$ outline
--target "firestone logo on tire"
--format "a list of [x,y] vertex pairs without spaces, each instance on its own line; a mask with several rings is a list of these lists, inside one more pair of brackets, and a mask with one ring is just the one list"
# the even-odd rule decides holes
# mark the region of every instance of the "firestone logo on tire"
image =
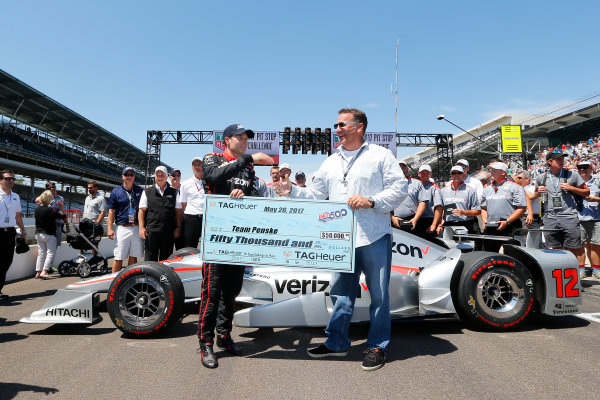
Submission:
[[338,219],[345,217],[348,213],[346,209],[340,209],[342,210],[337,210],[329,212],[321,213],[318,218],[319,222],[326,222]]

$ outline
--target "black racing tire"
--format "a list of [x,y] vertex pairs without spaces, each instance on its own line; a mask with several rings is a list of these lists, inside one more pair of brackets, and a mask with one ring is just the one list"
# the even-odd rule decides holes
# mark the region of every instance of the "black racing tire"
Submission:
[[160,335],[179,322],[183,311],[185,293],[182,281],[173,269],[156,262],[145,261],[126,268],[113,280],[109,289],[107,299],[107,308],[111,319],[117,328],[129,336],[142,338]]
[[463,265],[462,273],[457,287],[455,308],[460,319],[472,328],[493,331],[503,331],[514,330],[520,327],[529,319],[535,308],[535,287],[533,277],[527,268],[520,262],[513,258],[502,254],[487,252],[475,252],[461,255],[461,261]]
[[200,250],[196,248],[190,247],[186,247],[175,251],[175,252],[170,255],[168,259],[173,259],[179,257],[183,257],[188,255],[199,254]]
[[69,260],[65,260],[60,263],[57,268],[58,272],[61,276],[67,276],[73,274],[73,273],[74,268],[71,261]]
[[86,278],[90,276],[91,275],[92,267],[89,263],[85,262],[81,262],[77,267],[77,274],[82,278]]

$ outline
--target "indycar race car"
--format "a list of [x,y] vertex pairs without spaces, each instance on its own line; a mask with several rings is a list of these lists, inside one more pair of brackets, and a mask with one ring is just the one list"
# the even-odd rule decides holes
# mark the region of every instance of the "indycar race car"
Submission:
[[[392,248],[392,268],[389,290],[392,319],[450,314],[456,314],[463,323],[475,328],[502,331],[515,329],[523,325],[534,312],[555,316],[579,313],[582,301],[577,259],[568,251],[536,248],[541,234],[540,229],[527,232],[527,247],[513,238],[469,234],[461,227],[446,227],[442,239],[429,241],[394,228]],[[113,323],[127,335],[143,337],[162,333],[181,319],[185,302],[197,301],[201,295],[202,263],[199,250],[190,248],[177,251],[169,259],[159,262],[140,262],[119,272],[73,283],[54,294],[42,308],[20,321],[27,323],[94,323],[100,293],[107,293],[107,309]],[[307,327],[326,326],[333,307],[328,293],[332,278],[331,272],[265,267],[247,267],[243,287],[236,301],[251,305],[235,312],[234,323],[242,327]],[[352,322],[368,322],[370,298],[365,281],[361,276]],[[502,253],[479,251],[484,240],[498,240],[502,242]]]

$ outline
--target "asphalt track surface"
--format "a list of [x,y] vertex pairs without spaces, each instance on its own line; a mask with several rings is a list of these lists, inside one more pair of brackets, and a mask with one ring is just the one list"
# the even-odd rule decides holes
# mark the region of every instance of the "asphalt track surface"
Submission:
[[[600,343],[600,323],[573,316],[556,318],[536,316],[522,331],[507,333],[479,332],[465,329],[457,319],[413,320],[394,323],[388,361],[384,368],[373,372],[363,372],[360,367],[367,331],[366,325],[353,326],[351,330],[353,345],[348,356],[344,358],[314,360],[306,356],[306,349],[325,341],[323,330],[315,328],[271,329],[234,329],[233,336],[242,346],[245,357],[233,357],[218,351],[220,367],[213,371],[201,366],[196,335],[197,315],[189,315],[164,338],[138,340],[127,338],[112,324],[104,308],[101,313],[103,320],[91,326],[32,325],[18,323],[19,319],[40,308],[54,291],[78,279],[68,277],[45,281],[30,279],[5,285],[5,291],[12,299],[0,303],[0,399],[53,398],[81,399],[309,399],[317,398],[340,399],[460,399],[560,399],[564,398],[597,399]],[[600,314],[600,280],[588,279],[584,281],[583,312]]]

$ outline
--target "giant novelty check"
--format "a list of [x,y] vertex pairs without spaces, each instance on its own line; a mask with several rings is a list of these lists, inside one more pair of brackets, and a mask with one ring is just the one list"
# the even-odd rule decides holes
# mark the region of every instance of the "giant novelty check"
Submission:
[[233,199],[229,196],[207,195],[205,199],[202,240],[202,258],[204,262],[210,262],[256,266],[283,267],[341,272],[354,272],[354,241],[356,225],[353,211],[343,202],[312,200],[299,200],[245,197],[241,199]]

